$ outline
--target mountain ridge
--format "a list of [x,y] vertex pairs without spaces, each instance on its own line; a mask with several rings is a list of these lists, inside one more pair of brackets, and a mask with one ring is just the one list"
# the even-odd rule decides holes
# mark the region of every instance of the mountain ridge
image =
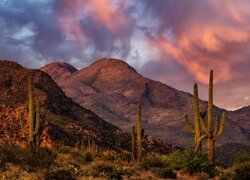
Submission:
[[[126,63],[121,60],[113,59],[101,59],[87,67],[83,68],[73,74],[65,80],[57,82],[64,92],[76,102],[96,113],[104,119],[113,124],[128,132],[131,130],[131,126],[135,124],[136,120],[136,105],[140,102],[142,105],[143,116],[142,114],[143,125],[146,131],[151,135],[158,138],[163,139],[165,143],[173,144],[178,146],[191,147],[190,143],[192,136],[186,132],[182,118],[184,112],[193,117],[193,98],[192,94],[178,90],[158,81],[152,80],[141,75]],[[249,136],[244,126],[231,118],[236,116],[235,114],[215,106],[214,111],[216,114],[220,114],[225,111],[229,116],[226,126],[227,130],[217,144],[224,144],[224,142],[249,142]],[[207,102],[200,99],[200,106],[202,110],[207,110]],[[247,120],[243,119],[243,123]],[[234,129],[233,131],[229,129]]]

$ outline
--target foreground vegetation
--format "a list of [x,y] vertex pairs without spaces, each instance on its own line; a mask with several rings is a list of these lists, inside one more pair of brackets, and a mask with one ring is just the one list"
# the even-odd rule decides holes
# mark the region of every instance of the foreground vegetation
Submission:
[[125,153],[118,153],[105,151],[95,152],[87,150],[64,146],[57,149],[50,150],[41,148],[33,152],[29,150],[11,145],[2,145],[0,148],[0,179],[83,179],[90,178],[113,179],[150,179],[169,178],[173,179],[178,178],[185,178],[206,179],[215,177],[219,179],[250,179],[250,154],[247,153],[236,156],[233,166],[226,169],[221,166],[217,166],[211,163],[209,163],[205,156],[200,155],[196,155],[187,150],[177,150],[169,154],[165,155],[156,154],[152,153],[145,155],[141,162],[132,161],[130,155]]

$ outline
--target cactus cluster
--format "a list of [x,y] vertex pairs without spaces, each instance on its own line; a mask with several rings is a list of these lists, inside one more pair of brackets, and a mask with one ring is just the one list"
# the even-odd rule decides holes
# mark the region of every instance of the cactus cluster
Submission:
[[204,122],[204,118],[206,115],[206,113],[200,112],[199,109],[198,88],[197,84],[194,85],[194,128],[192,128],[189,122],[188,117],[185,113],[184,118],[185,125],[188,131],[194,134],[195,151],[196,153],[200,151],[201,151],[202,145],[202,141],[206,139],[207,139],[207,147],[208,159],[210,162],[214,162],[214,144],[216,140],[220,137],[224,129],[224,125],[226,117],[225,113],[223,111],[222,118],[218,115],[217,115],[215,127],[213,127],[213,120],[214,122],[213,115],[213,70],[210,71],[209,83],[208,104],[207,116],[207,120],[208,121]]
[[[29,86],[28,84],[29,90],[29,113],[28,122],[29,126],[28,131],[29,148],[38,147],[40,146],[41,140],[41,136],[45,127],[45,117],[44,115],[42,119],[41,116],[40,104],[39,101],[36,101],[36,106],[34,110],[34,106],[33,89],[33,84],[32,77],[29,77]],[[19,119],[21,127],[24,132],[26,132],[25,126],[25,122],[22,114],[20,112],[19,115]]]
[[95,139],[90,137],[89,135],[87,138],[87,139],[86,143],[83,139],[77,139],[75,146],[76,149],[81,149],[88,150],[90,152],[99,152],[99,146],[97,144]]
[[[132,135],[131,133],[132,139],[132,145],[131,149],[132,153],[132,159],[135,160],[141,161],[142,157],[142,139],[144,135],[144,129],[142,129],[141,120],[141,104],[138,104],[137,107],[137,128],[136,128],[133,125],[132,130]],[[136,129],[138,130],[136,131],[135,129]]]

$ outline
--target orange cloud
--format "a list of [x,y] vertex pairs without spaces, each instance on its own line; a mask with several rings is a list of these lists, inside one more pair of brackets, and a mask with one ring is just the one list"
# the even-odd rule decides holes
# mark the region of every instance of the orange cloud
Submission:
[[194,76],[196,80],[206,84],[208,81],[208,77],[209,69],[214,69],[216,73],[215,82],[227,81],[232,79],[232,69],[235,65],[247,61],[239,56],[235,56],[233,52],[238,46],[247,42],[250,40],[250,27],[245,19],[246,19],[246,8],[241,5],[236,6],[235,1],[231,0],[225,4],[220,1],[212,1],[215,9],[226,14],[226,20],[221,21],[220,18],[225,18],[224,16],[223,16],[211,21],[210,19],[193,17],[192,21],[182,24],[183,30],[176,33],[173,31],[170,37],[163,37],[160,33],[153,38],[151,40],[152,45],[160,49],[163,54],[171,56],[180,64],[187,69],[188,72]]

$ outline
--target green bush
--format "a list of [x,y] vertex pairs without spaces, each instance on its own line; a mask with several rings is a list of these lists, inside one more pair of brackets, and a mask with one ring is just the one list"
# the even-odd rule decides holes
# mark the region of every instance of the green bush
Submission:
[[147,156],[142,159],[142,164],[143,168],[147,170],[151,168],[163,168],[168,166],[168,163],[167,165],[166,161],[163,160],[162,156],[154,153],[149,153],[151,154],[147,154]]
[[173,171],[174,170],[168,167],[164,167],[166,168],[159,168],[154,171],[154,175],[155,174],[160,178],[171,178],[175,179],[176,177],[176,173]]
[[250,153],[249,152],[247,153],[246,151],[245,153],[241,153],[236,155],[234,158],[234,164],[238,164],[248,162],[246,161],[250,161]]
[[240,164],[238,164],[233,167],[234,173],[233,179],[238,180],[238,179],[243,180],[249,180],[250,178],[250,161],[245,162]]
[[185,168],[188,161],[192,156],[191,152],[187,150],[178,150],[174,151],[175,152],[169,154],[169,155],[164,156],[164,161],[166,161],[173,169],[178,170],[183,169]]
[[209,174],[210,177],[213,177],[215,174],[215,166],[212,164],[208,162],[206,157],[202,155],[196,155],[190,151],[186,150],[177,150],[172,153],[164,157],[164,159],[169,165],[171,167],[176,170],[184,170],[191,174],[195,173],[199,173],[204,172],[208,174]]
[[213,177],[215,174],[215,166],[211,163],[209,163],[205,157],[199,155],[195,155],[189,159],[188,160],[186,164],[185,170],[191,174],[195,173],[199,173],[203,172],[207,173],[210,177]]

